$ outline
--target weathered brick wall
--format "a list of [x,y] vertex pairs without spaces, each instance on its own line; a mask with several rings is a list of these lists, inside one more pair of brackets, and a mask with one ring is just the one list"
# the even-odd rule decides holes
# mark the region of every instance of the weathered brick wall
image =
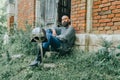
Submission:
[[[93,0],[93,12],[92,17],[93,19],[92,24],[93,24],[92,28],[92,32],[96,34],[115,34],[120,33],[120,0]],[[71,19],[72,24],[74,27],[77,33],[86,33],[86,20],[87,4],[87,0],[71,0]],[[18,23],[18,27],[24,28],[25,26],[25,22],[28,21],[28,23],[32,25],[35,20],[35,4],[36,0],[19,0],[18,3],[18,15],[17,19]]]
[[86,25],[86,3],[87,5],[86,0],[71,0],[71,18],[72,22],[71,20],[73,26],[74,26],[75,29],[77,33],[85,33]]
[[93,5],[93,33],[100,34],[115,34],[120,33],[120,0],[94,0]]
[[8,31],[9,33],[10,31],[13,27],[14,21],[14,16],[11,16],[7,18]]
[[26,20],[31,26],[34,22],[35,20],[35,0],[19,0],[18,5],[18,21],[17,19],[18,23],[18,27],[21,28],[25,28],[25,26]]

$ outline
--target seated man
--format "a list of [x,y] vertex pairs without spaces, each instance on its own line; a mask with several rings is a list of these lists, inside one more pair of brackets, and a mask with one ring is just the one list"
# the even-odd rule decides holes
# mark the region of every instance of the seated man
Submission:
[[[68,16],[64,15],[62,18],[62,26],[64,27],[58,27],[51,29],[46,30],[46,33],[47,41],[42,43],[43,53],[43,57],[45,54],[45,53],[48,49],[51,44],[52,49],[57,50],[60,48],[65,49],[67,49],[73,46],[75,39],[75,32],[74,28],[70,25],[70,20]],[[39,62],[40,64],[41,60],[41,57],[40,50],[36,58],[30,65],[31,66],[37,66]]]

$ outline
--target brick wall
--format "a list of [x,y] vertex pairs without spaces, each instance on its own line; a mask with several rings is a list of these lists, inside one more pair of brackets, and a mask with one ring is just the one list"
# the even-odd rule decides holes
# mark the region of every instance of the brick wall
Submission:
[[10,30],[13,29],[14,20],[14,16],[9,16],[11,17],[7,18],[7,24],[9,27],[8,28],[8,32],[12,31]]
[[[120,0],[93,0],[93,8],[92,8],[93,10],[92,19],[93,17],[92,26],[93,24],[92,29],[92,33],[99,34],[119,34],[120,32]],[[72,24],[76,30],[77,33],[85,33],[86,31],[86,17],[87,7],[86,9],[87,4],[87,0],[71,0],[71,16]]]
[[93,5],[93,33],[106,34],[115,34],[120,33],[120,0],[94,0]]
[[72,24],[74,27],[77,33],[85,33],[86,25],[86,3],[87,5],[86,0],[71,0],[71,16]]
[[19,0],[18,5],[18,21],[17,19],[18,23],[18,27],[21,28],[25,28],[25,26],[26,20],[31,26],[34,22],[35,20],[35,0]]
[[[116,34],[120,33],[120,0],[93,0],[93,9],[92,7],[93,11],[92,18],[93,18],[92,23],[93,27],[92,25],[92,33],[99,34]],[[77,33],[86,33],[86,20],[87,4],[87,0],[71,0],[71,20],[72,20],[71,22],[75,29]],[[28,23],[32,25],[35,20],[35,1],[37,0],[19,0],[18,5],[18,17],[17,19],[18,23],[18,27],[24,28],[25,26],[25,22],[28,21]]]

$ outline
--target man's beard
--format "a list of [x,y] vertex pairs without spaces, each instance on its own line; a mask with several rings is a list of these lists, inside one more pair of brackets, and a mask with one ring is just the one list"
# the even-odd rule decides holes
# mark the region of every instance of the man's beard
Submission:
[[68,27],[69,23],[70,22],[64,22],[61,24],[65,27]]

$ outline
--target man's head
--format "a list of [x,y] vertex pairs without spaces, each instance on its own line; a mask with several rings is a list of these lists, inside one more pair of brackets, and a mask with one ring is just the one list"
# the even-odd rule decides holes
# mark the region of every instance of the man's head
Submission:
[[65,16],[62,16],[62,24],[65,28],[66,27],[70,25],[70,20],[68,16],[67,15],[63,15]]

